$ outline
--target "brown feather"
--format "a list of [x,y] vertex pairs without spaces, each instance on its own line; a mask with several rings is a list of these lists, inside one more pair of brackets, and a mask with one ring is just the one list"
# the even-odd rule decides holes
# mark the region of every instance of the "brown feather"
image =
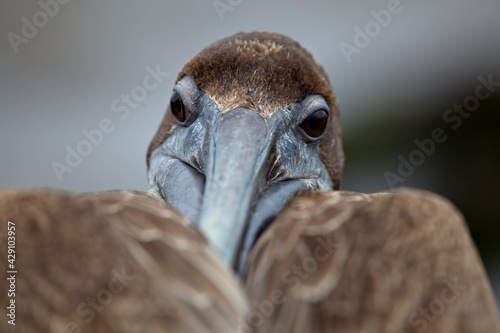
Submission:
[[450,203],[437,195],[415,190],[402,190],[395,193],[367,195],[343,192],[313,193],[294,198],[258,242],[250,258],[249,273],[246,280],[252,304],[267,305],[269,310],[261,323],[255,319],[256,332],[383,332],[387,333],[418,332],[438,333],[447,332],[500,332],[497,308],[485,272],[462,217]]
[[[224,266],[199,232],[184,218],[161,202],[141,194],[124,191],[77,195],[51,190],[0,190],[0,258],[3,268],[7,260],[7,221],[15,222],[16,229],[16,332],[72,332],[78,329],[85,332],[235,332],[247,306],[245,297],[232,273]],[[2,332],[10,332],[14,326],[7,325],[4,312],[0,327]],[[1,269],[2,293],[5,293],[6,269]],[[93,311],[91,305],[85,305],[88,298],[95,298],[98,306]],[[0,299],[0,306],[5,312],[7,299],[4,294]]]

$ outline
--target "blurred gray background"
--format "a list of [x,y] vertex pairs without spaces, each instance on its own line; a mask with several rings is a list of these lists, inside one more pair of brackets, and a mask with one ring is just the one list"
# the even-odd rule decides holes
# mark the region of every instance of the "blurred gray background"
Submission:
[[[394,186],[409,186],[432,190],[449,198],[464,214],[496,290],[498,300],[500,296],[500,205],[498,192],[500,164],[500,87],[490,87],[490,94],[466,117],[453,112],[453,121],[444,119],[448,109],[467,101],[472,103],[481,77],[500,83],[500,0],[447,0],[438,2],[401,0],[399,6],[388,8],[388,1],[261,1],[239,0],[203,1],[150,1],[111,0],[106,2],[69,0],[13,1],[0,0],[0,187],[24,188],[33,187],[51,187],[79,192],[113,189],[146,189],[145,150],[165,111],[176,76],[182,65],[209,43],[239,31],[265,30],[284,33],[304,45],[326,69],[336,92],[342,116],[347,159],[343,189],[368,192],[389,189],[386,172],[397,174],[400,161],[412,157],[419,165]],[[436,144],[433,152],[419,160],[415,140],[430,139],[435,128],[441,128],[446,136],[445,142]],[[88,147],[84,132],[98,128],[103,120],[110,122],[110,130]],[[158,70],[170,73],[159,77],[159,86],[149,91],[141,88],[149,70]],[[81,149],[87,154],[69,166],[66,162],[68,151]],[[131,102],[125,114],[123,96],[135,93],[139,103]],[[53,167],[67,165],[58,178]],[[356,35],[367,29],[369,41]],[[351,45],[351,53],[348,57],[341,49]],[[389,20],[384,14],[390,9],[394,10]]]

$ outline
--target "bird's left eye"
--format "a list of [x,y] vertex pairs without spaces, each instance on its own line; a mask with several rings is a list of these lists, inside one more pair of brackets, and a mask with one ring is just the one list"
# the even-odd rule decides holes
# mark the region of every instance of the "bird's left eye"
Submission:
[[301,123],[300,126],[307,135],[312,138],[317,138],[321,136],[325,131],[328,119],[328,113],[324,110],[320,109],[322,110],[318,110],[312,114]]
[[177,120],[181,123],[184,123],[191,113],[189,109],[186,107],[181,98],[177,92],[174,92],[174,93],[171,98],[170,104],[170,108],[172,113]]

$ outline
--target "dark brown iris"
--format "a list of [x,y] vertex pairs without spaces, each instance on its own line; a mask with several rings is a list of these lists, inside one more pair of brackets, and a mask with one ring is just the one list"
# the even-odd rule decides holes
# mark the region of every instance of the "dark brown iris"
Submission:
[[325,131],[328,119],[328,113],[324,110],[317,110],[302,122],[300,126],[304,131],[307,135],[313,138],[316,138],[322,135]]
[[177,92],[174,92],[171,98],[170,104],[170,108],[173,115],[178,121],[182,123],[189,117],[190,113],[189,109],[185,106],[182,100]]

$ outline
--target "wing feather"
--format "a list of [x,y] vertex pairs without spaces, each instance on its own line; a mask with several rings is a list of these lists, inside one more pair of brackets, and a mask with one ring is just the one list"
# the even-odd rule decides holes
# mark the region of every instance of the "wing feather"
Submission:
[[[259,240],[251,255],[246,282],[253,306],[259,309],[265,304],[269,310],[263,322],[254,324],[255,332],[383,332],[387,333],[418,332],[500,332],[498,314],[492,291],[479,257],[460,213],[447,200],[427,192],[403,189],[394,193],[382,193],[369,195],[346,192],[310,193],[294,198]],[[282,296],[278,299],[272,294]]]
[[[16,277],[16,330],[25,332],[137,332],[235,332],[246,312],[247,300],[233,273],[222,263],[203,237],[186,219],[163,203],[136,192],[120,191],[75,195],[52,190],[0,190],[0,261],[6,263],[6,224],[9,219],[16,224],[16,263],[18,270]],[[2,319],[0,326],[2,332],[9,332],[11,327]],[[4,269],[0,274],[2,281],[2,292],[6,276]],[[7,306],[5,297],[0,297],[0,307]]]

